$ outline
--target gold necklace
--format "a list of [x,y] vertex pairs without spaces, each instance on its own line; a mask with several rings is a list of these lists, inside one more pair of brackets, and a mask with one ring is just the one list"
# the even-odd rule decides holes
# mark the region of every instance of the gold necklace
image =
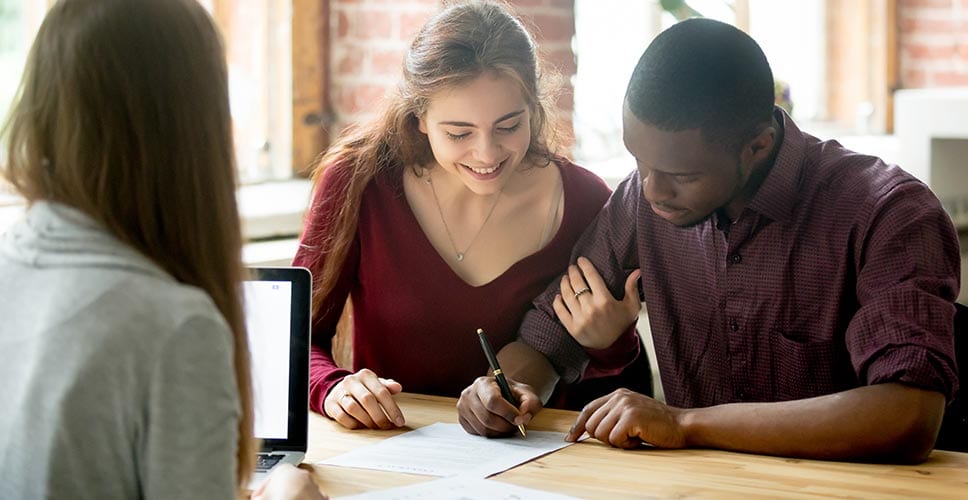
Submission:
[[449,241],[456,256],[458,262],[463,261],[465,255],[471,248],[481,233],[494,212],[503,191],[503,189],[498,192],[490,209],[471,241],[463,251],[458,250],[450,230],[443,213],[431,176],[429,174],[426,183],[430,185],[435,204]]

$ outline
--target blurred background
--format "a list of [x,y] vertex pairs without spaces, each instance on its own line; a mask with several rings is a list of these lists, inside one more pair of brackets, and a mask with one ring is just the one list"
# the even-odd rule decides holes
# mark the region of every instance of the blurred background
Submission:
[[[777,99],[806,131],[901,165],[933,187],[964,236],[968,231],[968,82],[968,0],[511,0],[507,1],[534,32],[547,63],[565,78],[558,104],[568,139],[567,154],[614,185],[635,168],[621,140],[621,106],[627,80],[642,51],[655,35],[681,18],[703,16],[734,24],[754,37],[766,52],[777,80]],[[246,259],[253,263],[282,263],[291,258],[309,195],[308,175],[316,157],[346,125],[371,117],[384,93],[396,83],[406,47],[413,34],[442,3],[438,0],[201,0],[222,29],[228,48],[231,98],[241,183],[239,194],[247,238]],[[0,116],[5,117],[18,85],[29,44],[52,0],[0,0]],[[23,211],[23,202],[0,182],[0,232]]]

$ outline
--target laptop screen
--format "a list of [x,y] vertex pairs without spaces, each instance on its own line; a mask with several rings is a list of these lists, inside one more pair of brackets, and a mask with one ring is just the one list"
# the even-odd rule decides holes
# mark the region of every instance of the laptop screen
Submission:
[[275,444],[274,448],[284,449],[290,446],[304,446],[308,413],[308,361],[310,281],[308,270],[300,268],[251,268],[252,278],[243,283],[244,304],[251,362],[252,385],[254,400],[254,435],[268,444]]
[[247,281],[245,285],[245,300],[246,320],[251,360],[252,385],[254,400],[254,436],[261,439],[286,439],[288,435],[289,364],[291,292],[292,284],[286,281]]

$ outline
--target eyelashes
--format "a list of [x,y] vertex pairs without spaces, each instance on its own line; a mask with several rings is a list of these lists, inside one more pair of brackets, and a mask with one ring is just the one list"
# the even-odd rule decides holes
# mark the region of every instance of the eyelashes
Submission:
[[[508,127],[498,127],[497,129],[498,133],[507,134],[511,134],[517,131],[521,127],[521,122],[520,122]],[[459,134],[454,134],[449,132],[445,132],[446,137],[452,141],[458,142],[470,136],[471,132],[467,132]]]

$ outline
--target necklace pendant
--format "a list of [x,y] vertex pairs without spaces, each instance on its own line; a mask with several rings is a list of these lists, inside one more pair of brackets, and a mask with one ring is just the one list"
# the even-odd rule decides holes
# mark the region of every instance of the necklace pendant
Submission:
[[457,262],[458,261],[462,261],[464,258],[464,253],[458,252],[456,255]]

